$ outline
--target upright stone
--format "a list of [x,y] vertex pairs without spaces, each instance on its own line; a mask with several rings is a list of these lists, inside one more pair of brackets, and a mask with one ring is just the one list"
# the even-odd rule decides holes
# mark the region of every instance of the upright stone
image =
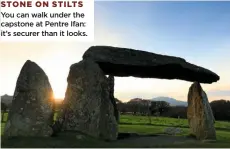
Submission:
[[53,92],[47,76],[43,70],[35,63],[29,60],[24,64],[21,70],[20,74],[17,81],[12,103],[9,113],[7,122],[5,127],[4,134],[5,137],[22,136],[50,136],[52,133],[52,128],[49,126],[53,124],[54,105]]
[[109,85],[109,90],[110,98],[114,108],[114,114],[117,121],[118,123],[119,119],[119,113],[117,108],[116,101],[114,95],[114,80],[115,82],[114,76],[109,75],[108,77]]
[[188,97],[188,106],[187,113],[188,121],[190,128],[192,134],[196,136],[197,139],[202,140],[216,140],[216,134],[214,125],[215,121],[206,93],[203,90],[201,86],[198,82],[194,82],[196,83],[193,83],[189,90]]
[[71,66],[68,78],[68,84],[65,98],[63,102],[63,106],[64,108],[58,120],[62,125],[62,130],[74,131],[78,131],[91,136],[102,139],[107,140],[115,140],[117,137],[118,128],[117,127],[117,123],[114,114],[114,108],[110,98],[109,83],[108,79],[98,65],[92,61],[88,60],[84,60]]

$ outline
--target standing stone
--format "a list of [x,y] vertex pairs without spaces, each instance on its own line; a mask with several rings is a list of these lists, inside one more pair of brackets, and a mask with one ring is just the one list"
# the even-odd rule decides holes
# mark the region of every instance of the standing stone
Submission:
[[64,109],[58,118],[58,123],[62,124],[62,130],[72,131],[76,131],[98,138],[106,140],[116,140],[117,136],[118,129],[116,120],[114,114],[114,109],[113,105],[110,100],[109,83],[108,79],[98,65],[92,61],[88,60],[84,60],[71,66],[68,78],[68,84],[65,98],[63,104]]
[[110,98],[114,108],[114,114],[117,121],[118,123],[119,119],[119,113],[117,107],[116,101],[114,97],[114,79],[115,81],[114,76],[109,75],[108,77],[109,85],[109,90]]
[[206,93],[203,90],[201,86],[198,82],[194,82],[196,83],[193,83],[189,90],[188,97],[188,106],[187,113],[188,121],[190,128],[192,134],[196,136],[197,139],[202,140],[216,140],[216,134],[214,125],[215,121]]
[[50,136],[52,133],[52,128],[49,126],[53,124],[54,105],[53,92],[47,76],[43,70],[35,63],[29,60],[28,59],[22,68],[16,84],[15,92],[14,93],[12,105],[8,116],[8,120],[5,127],[4,134],[5,137],[22,136]]

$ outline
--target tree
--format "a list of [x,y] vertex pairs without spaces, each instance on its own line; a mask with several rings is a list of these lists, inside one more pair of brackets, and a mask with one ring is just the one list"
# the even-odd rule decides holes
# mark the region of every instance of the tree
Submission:
[[164,112],[162,115],[162,116],[166,117],[179,118],[177,117],[182,118],[186,119],[187,117],[187,107],[183,106],[175,106],[171,107],[167,110],[169,111]]
[[150,110],[152,115],[156,114],[158,111],[159,115],[162,115],[162,113],[168,111],[170,107],[170,104],[168,102],[162,101],[152,101],[151,103]]
[[164,101],[159,101],[158,104],[158,110],[161,116],[162,114],[162,113],[166,112],[166,110],[167,112],[170,107],[170,104],[168,102]]
[[217,100],[213,101],[210,103],[213,113],[214,116],[216,120],[225,120],[229,121],[230,119],[230,101],[225,100],[221,99],[222,100]]

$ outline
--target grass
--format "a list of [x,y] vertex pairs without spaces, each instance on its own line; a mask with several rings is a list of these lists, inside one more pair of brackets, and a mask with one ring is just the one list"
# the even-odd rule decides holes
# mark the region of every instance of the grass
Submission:
[[[41,148],[46,147],[60,147],[58,148],[67,147],[113,147],[113,148],[118,147],[130,147],[128,148],[135,147],[171,147],[169,148],[176,147],[174,148],[183,147],[194,147],[192,148],[201,147],[201,148],[208,147],[219,147],[217,148],[226,147],[230,147],[230,122],[223,122],[217,121],[215,124],[217,137],[217,141],[214,143],[204,143],[200,142],[196,143],[191,143],[191,142],[171,144],[153,145],[149,146],[144,144],[137,146],[133,143],[125,143],[121,141],[110,142],[106,142],[102,141],[89,137],[85,137],[81,140],[76,139],[76,134],[70,133],[71,132],[61,134],[57,137],[43,138],[35,138],[20,137],[4,140],[1,147],[37,147]],[[156,134],[163,133],[165,128],[170,127],[180,127],[183,131],[182,136],[188,136],[189,132],[188,123],[186,119],[179,119],[159,117],[152,117],[150,125],[148,117],[143,116],[121,115],[120,117],[119,132],[127,133],[150,134]],[[3,132],[5,123],[1,123],[1,133],[3,136]],[[7,118],[7,114],[5,114],[4,120],[8,119]]]
[[[174,118],[158,117],[152,117],[151,120],[151,125],[158,126],[176,127],[185,128],[189,128],[187,119],[178,119]],[[149,118],[146,116],[138,116],[122,115],[120,118],[120,124],[140,125],[149,125]],[[230,122],[216,121],[215,124],[215,128],[219,130],[229,130],[230,132]]]

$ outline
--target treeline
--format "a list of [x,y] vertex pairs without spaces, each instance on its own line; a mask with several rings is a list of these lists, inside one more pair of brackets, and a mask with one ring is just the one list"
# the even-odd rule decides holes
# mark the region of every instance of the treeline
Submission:
[[[141,115],[158,116],[176,118],[182,118],[186,119],[187,117],[187,107],[183,106],[170,106],[170,104],[164,101],[149,101],[144,100],[140,101],[133,101],[125,103],[119,102],[121,103],[117,103],[118,111],[119,109],[120,114],[126,114]],[[216,120],[225,121],[230,121],[230,101],[224,100],[215,100],[217,101],[213,101],[210,103],[213,113],[213,114]]]
[[121,103],[117,103],[117,107],[120,114],[129,114],[147,116],[160,116],[178,118],[178,117],[182,118],[186,118],[186,113],[187,107],[179,106],[169,106],[171,105],[167,102],[163,101],[153,101],[143,100],[141,101],[132,101],[125,103],[119,102]]
[[[158,116],[176,118],[182,118],[186,119],[187,117],[187,107],[181,106],[172,106],[167,102],[163,101],[159,101],[139,100],[131,100],[130,102],[124,103],[116,99],[118,111],[119,111],[121,115],[124,114],[142,115],[145,116]],[[216,120],[226,121],[230,121],[230,101],[224,100],[215,100],[210,103],[213,113],[214,116]],[[6,105],[6,104],[1,102],[1,116],[3,122],[4,113],[8,112],[10,107],[10,105]],[[61,107],[61,102],[57,100],[55,108],[57,112]]]

